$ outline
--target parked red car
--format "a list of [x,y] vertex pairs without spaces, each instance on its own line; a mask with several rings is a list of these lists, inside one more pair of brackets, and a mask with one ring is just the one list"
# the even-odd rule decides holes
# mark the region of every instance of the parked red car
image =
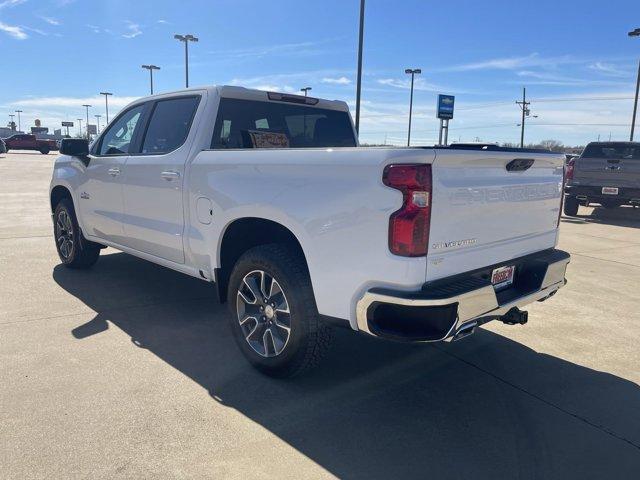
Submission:
[[16,134],[4,139],[7,151],[12,150],[36,150],[43,154],[47,154],[51,151],[59,150],[59,149],[55,140],[41,139],[37,139],[35,135],[31,134]]

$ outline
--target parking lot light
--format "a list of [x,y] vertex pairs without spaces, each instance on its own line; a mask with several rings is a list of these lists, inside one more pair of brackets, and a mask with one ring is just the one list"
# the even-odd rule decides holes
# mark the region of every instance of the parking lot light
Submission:
[[189,79],[188,58],[188,42],[197,42],[200,40],[193,35],[189,34],[183,35],[175,34],[173,38],[179,41],[184,42],[185,48],[185,78],[186,88],[190,87],[189,86]]
[[100,95],[104,95],[105,96],[105,100],[106,118],[106,124],[110,123],[109,122],[108,102],[108,97],[113,95],[113,93],[109,92],[100,92]]
[[410,100],[409,119],[408,129],[408,133],[407,146],[410,146],[411,129],[412,111],[413,96],[414,84],[414,76],[417,74],[421,74],[421,69],[405,69],[405,74],[411,74]]
[[[631,126],[630,135],[630,141],[633,141],[634,137],[634,133],[636,118],[638,103],[638,99],[640,87],[640,61],[639,59],[637,77],[635,93],[634,105],[633,109]],[[637,28],[627,33],[629,37],[640,37],[640,28]]]
[[160,70],[160,67],[159,67],[155,65],[151,64],[149,65],[142,65],[141,68],[148,70],[150,74],[150,93],[152,96],[154,92],[153,87],[153,71],[156,70]]
[[85,104],[82,106],[86,108],[86,129],[87,139],[90,140],[89,125],[89,108],[93,106],[86,104]]
[[306,86],[308,87],[301,88],[300,91],[304,92],[304,93],[305,98],[308,94],[308,91],[312,90],[312,87]]

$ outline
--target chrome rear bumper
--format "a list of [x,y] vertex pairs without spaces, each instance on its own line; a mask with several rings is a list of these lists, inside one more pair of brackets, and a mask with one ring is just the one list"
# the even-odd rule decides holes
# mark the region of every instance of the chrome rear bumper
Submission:
[[[521,277],[515,282],[511,292],[496,292],[490,282],[479,275],[470,273],[468,277],[458,276],[449,283],[441,281],[432,291],[427,284],[420,292],[406,292],[375,289],[368,290],[356,304],[356,317],[359,330],[372,335],[411,341],[436,341],[449,340],[455,337],[457,333],[468,328],[473,323],[480,324],[502,316],[515,307],[522,307],[533,302],[543,300],[553,295],[566,283],[565,272],[570,259],[570,255],[557,249],[503,263],[508,264],[515,262],[522,266]],[[424,315],[424,323],[427,328],[431,312],[438,315],[438,327],[433,330],[433,334],[416,338],[411,335],[403,335],[403,312],[411,313],[411,322],[416,323],[416,315]],[[392,321],[385,320],[386,325],[396,325],[389,328],[381,328],[375,318],[375,310],[382,304],[387,312],[396,312]],[[536,278],[521,278],[526,275]],[[517,281],[521,282],[520,288],[516,285]],[[501,265],[487,267],[491,269]]]

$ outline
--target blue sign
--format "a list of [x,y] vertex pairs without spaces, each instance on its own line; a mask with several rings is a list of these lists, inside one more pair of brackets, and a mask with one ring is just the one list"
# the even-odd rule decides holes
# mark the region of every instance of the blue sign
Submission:
[[454,111],[454,103],[455,97],[451,95],[444,95],[440,94],[438,97],[438,101],[437,118],[444,119],[452,119]]

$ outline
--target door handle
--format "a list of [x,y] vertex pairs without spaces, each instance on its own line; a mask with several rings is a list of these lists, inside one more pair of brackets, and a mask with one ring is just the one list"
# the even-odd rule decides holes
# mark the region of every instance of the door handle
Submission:
[[171,181],[180,177],[180,173],[179,172],[170,170],[171,171],[165,171],[161,172],[161,177],[167,180],[167,181]]
[[112,176],[113,177],[119,176],[120,174],[120,169],[117,167],[113,167],[108,170],[108,174]]

